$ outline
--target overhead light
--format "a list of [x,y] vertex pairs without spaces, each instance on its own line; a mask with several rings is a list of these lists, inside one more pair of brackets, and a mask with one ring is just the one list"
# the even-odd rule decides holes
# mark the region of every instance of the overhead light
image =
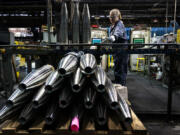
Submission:
[[148,9],[148,11],[165,11],[167,9],[165,8],[152,8]]
[[153,22],[156,23],[159,21],[156,19],[154,19]]
[[100,19],[100,16],[95,16],[96,21],[97,20]]
[[98,16],[101,18],[102,18],[106,17],[103,15]]
[[130,20],[137,19],[133,17],[129,17],[131,18],[124,18],[122,19]]
[[160,3],[155,3],[154,2],[153,7],[157,7],[159,4]]
[[3,14],[3,16],[9,16],[9,14]]
[[170,21],[169,20],[165,20],[166,23]]

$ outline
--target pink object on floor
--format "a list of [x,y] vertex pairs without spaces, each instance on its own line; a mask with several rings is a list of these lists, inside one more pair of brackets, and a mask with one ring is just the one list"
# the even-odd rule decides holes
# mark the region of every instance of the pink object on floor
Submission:
[[73,118],[71,124],[71,131],[73,131],[78,132],[79,130],[79,120],[77,116]]

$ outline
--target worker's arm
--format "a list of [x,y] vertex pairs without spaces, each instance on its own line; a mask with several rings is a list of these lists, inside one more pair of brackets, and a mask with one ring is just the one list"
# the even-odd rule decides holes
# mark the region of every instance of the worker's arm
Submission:
[[[121,21],[119,23],[118,21],[117,27],[116,25],[114,33],[111,37],[114,38],[113,42],[118,41],[125,41],[126,39],[126,35],[125,31],[126,33],[124,25]],[[115,37],[113,37],[113,36],[114,36]]]

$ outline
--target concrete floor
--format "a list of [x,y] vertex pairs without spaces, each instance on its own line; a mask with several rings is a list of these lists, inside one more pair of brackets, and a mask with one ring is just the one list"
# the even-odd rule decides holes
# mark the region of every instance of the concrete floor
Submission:
[[142,75],[134,73],[129,73],[127,77],[127,79],[128,95],[129,99],[132,104],[132,108],[137,112],[159,112],[166,111],[167,106],[167,92],[168,92],[166,88],[163,88],[159,82],[152,80],[150,80]]
[[[133,109],[137,112],[160,112],[166,112],[167,108],[167,103],[168,89],[163,87],[162,88],[162,83],[158,81],[150,79],[140,74],[134,73],[129,73],[127,77],[127,85],[129,93],[129,99],[132,103],[132,105]],[[173,95],[172,107],[172,111],[175,113],[180,113],[180,105],[179,107],[180,99],[180,90],[174,90]]]
[[151,121],[153,122],[147,121],[143,121],[144,124],[146,128],[147,128],[150,135],[180,135],[180,123],[172,123],[174,122],[170,123],[161,121],[162,122],[156,121]]
[[[127,82],[129,101],[131,102],[133,110],[136,112],[148,130],[150,134],[151,135],[180,135],[180,121],[173,121],[167,122],[167,119],[165,118],[162,119],[157,117],[153,119],[153,116],[147,115],[145,116],[147,117],[141,117],[140,113],[157,113],[162,112],[166,113],[167,103],[167,89],[162,87],[162,83],[154,80],[151,80],[144,76],[136,73],[129,73],[127,77]],[[173,112],[180,113],[180,104],[179,106],[180,100],[180,91],[176,90],[173,95],[173,109],[172,107]]]

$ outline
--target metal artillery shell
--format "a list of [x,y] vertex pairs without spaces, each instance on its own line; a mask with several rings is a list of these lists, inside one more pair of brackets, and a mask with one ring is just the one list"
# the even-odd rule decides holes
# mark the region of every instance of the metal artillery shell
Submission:
[[9,107],[11,107],[19,105],[25,103],[29,98],[30,96],[31,98],[32,92],[30,91],[23,91],[17,88],[11,95],[6,102],[6,106]]
[[88,4],[84,4],[82,16],[82,28],[83,26],[82,30],[83,36],[82,34],[83,43],[90,43],[91,41],[91,28],[90,15],[89,8]]
[[73,116],[70,127],[71,131],[78,132],[80,127],[80,123],[79,125],[80,121],[78,115],[74,117]]
[[59,96],[59,107],[61,108],[65,108],[71,103],[72,97],[72,93],[70,89],[66,87],[66,88],[62,90]]
[[86,74],[91,74],[95,72],[95,69],[97,65],[96,61],[96,57],[95,59],[94,55],[90,54],[87,53],[87,54],[81,56],[80,61],[80,67],[83,73]]
[[83,54],[82,53],[81,51],[77,53],[75,52],[70,52],[65,55],[65,56],[70,55],[77,56],[75,57],[79,57]]
[[28,89],[36,88],[44,84],[47,78],[52,72],[55,69],[50,65],[46,65],[42,67],[38,69],[37,69],[34,71],[30,73],[25,77],[23,81],[20,82],[19,87],[20,90],[30,90]]
[[58,111],[59,106],[58,108],[58,101],[57,103],[53,102],[52,102],[51,106],[50,106],[46,115],[45,121],[47,125],[49,125],[53,124],[53,123],[56,119],[58,115],[59,109]]
[[113,109],[117,109],[118,105],[118,100],[117,91],[114,86],[110,79],[108,78],[107,77],[106,90],[108,95],[110,107]]
[[123,116],[123,120],[126,122],[132,122],[132,117],[130,109],[127,103],[123,97],[121,95],[119,91],[116,93],[118,93],[119,105],[118,109],[116,111],[119,116],[122,115]]
[[96,68],[95,75],[95,79],[92,79],[92,81],[96,87],[98,92],[105,92],[106,78],[106,74],[104,70],[100,67],[99,66]]
[[60,30],[59,34],[60,32],[59,36],[60,35],[59,39],[60,43],[66,43],[67,45],[68,41],[68,13],[67,6],[65,2],[63,2],[61,6],[61,11],[60,26]]
[[7,107],[6,105],[4,106],[0,109],[0,122],[2,122],[8,119],[9,118],[13,117],[14,115],[15,117],[16,112],[17,112],[23,107],[21,106],[11,107]]
[[33,108],[38,108],[44,104],[45,104],[48,97],[49,97],[49,93],[48,95],[45,90],[45,86],[43,85],[39,90],[35,96],[34,97],[32,101],[33,105]]
[[96,120],[99,125],[104,125],[107,121],[107,110],[106,105],[100,102],[98,102],[96,108]]
[[30,121],[32,118],[33,120],[33,118],[35,114],[33,107],[33,105],[34,104],[30,103],[26,106],[25,107],[21,113],[18,120],[20,123],[20,124],[24,125]]
[[87,89],[84,96],[84,105],[86,109],[92,109],[93,108],[96,96],[96,91],[95,91],[91,88],[87,88]]
[[72,39],[72,43],[79,43],[79,26],[80,20],[79,11],[79,7],[78,3],[74,3],[73,20],[72,18],[72,30],[73,36],[72,34],[73,38]]
[[77,132],[78,130],[79,132],[80,126],[82,123],[82,121],[84,117],[84,110],[82,105],[80,104],[76,104],[73,106],[72,113],[72,119],[70,127],[71,131]]
[[61,77],[62,76],[68,75],[72,73],[76,70],[78,62],[78,60],[77,56],[72,55],[68,55],[64,57],[60,60],[58,68],[58,71]]
[[58,89],[58,85],[63,81],[63,78],[61,78],[59,72],[57,71],[52,72],[51,74],[47,79],[45,84],[45,88],[46,92],[51,93],[54,91],[56,91]]
[[81,72],[81,70],[82,69],[78,68],[75,73],[73,77],[73,79],[71,83],[72,87],[72,91],[77,93],[78,91],[79,93],[82,88],[82,84],[83,85],[85,81],[85,76],[84,78]]

